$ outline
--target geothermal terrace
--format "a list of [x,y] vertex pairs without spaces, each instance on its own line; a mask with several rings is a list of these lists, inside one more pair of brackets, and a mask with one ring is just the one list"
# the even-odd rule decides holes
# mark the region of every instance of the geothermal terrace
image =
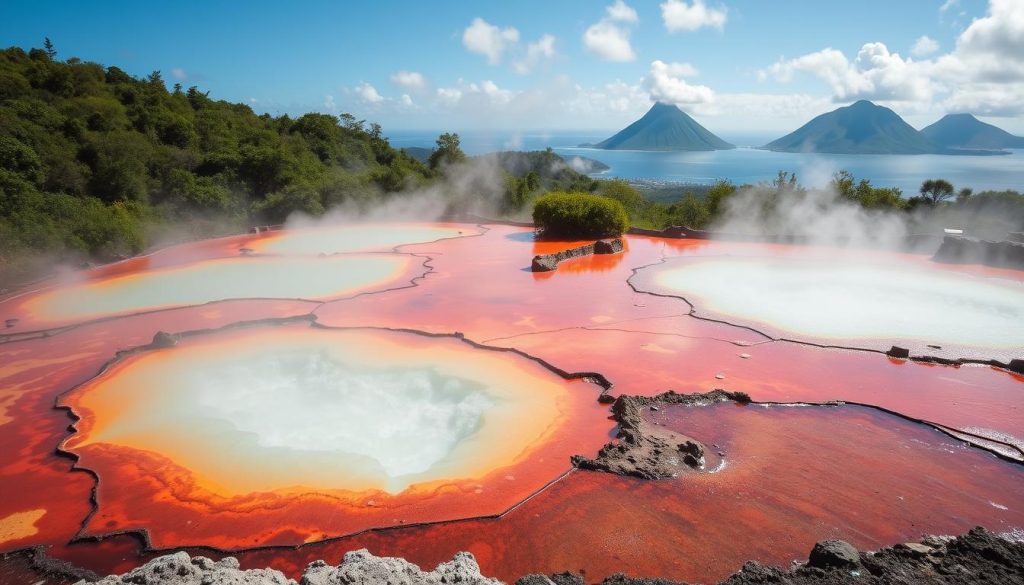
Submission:
[[[38,582],[29,558],[65,562],[67,583],[76,575],[122,573],[170,551],[240,559],[242,568],[273,567],[296,579],[315,558],[336,564],[346,552],[364,548],[432,568],[464,550],[474,554],[483,574],[511,582],[526,574],[574,571],[594,582],[618,572],[708,583],[724,579],[749,560],[785,566],[825,538],[844,539],[862,550],[918,539],[925,534],[960,534],[977,525],[1018,539],[1024,536],[1024,381],[1017,359],[1024,358],[1024,272],[932,262],[924,255],[627,235],[622,252],[566,259],[551,272],[531,272],[531,258],[590,243],[537,241],[529,227],[444,223],[341,226],[265,232],[177,246],[124,262],[61,277],[0,298],[0,472],[0,552],[27,551],[0,559],[0,581]],[[681,451],[631,448],[692,443]]]

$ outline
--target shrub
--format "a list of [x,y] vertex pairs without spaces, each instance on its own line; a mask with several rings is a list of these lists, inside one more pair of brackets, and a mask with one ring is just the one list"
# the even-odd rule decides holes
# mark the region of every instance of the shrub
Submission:
[[629,218],[621,203],[612,199],[587,193],[573,192],[550,192],[539,198],[536,202],[533,213],[534,225],[549,236],[577,238],[596,238],[622,235],[629,227]]

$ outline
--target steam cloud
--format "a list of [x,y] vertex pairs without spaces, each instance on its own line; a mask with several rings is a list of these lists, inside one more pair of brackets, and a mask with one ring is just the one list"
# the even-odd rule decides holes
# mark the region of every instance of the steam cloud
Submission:
[[894,213],[867,209],[856,203],[844,199],[831,188],[805,191],[785,188],[773,193],[770,187],[756,186],[743,189],[725,201],[725,211],[711,229],[722,234],[767,238],[783,236],[804,239],[812,244],[842,247],[873,247],[898,248],[902,246],[911,232],[908,221]]

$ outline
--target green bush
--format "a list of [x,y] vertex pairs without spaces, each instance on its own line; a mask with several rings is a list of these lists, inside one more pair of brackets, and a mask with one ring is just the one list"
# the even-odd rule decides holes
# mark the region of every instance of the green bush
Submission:
[[622,204],[616,200],[588,193],[572,192],[550,192],[537,199],[533,213],[534,224],[547,236],[577,238],[595,238],[617,236],[625,232],[629,227],[629,218]]

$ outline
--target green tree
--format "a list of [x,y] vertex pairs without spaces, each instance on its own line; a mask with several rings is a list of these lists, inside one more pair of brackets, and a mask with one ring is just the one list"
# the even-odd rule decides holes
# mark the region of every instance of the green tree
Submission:
[[466,159],[465,153],[461,150],[460,141],[460,136],[456,133],[442,133],[436,141],[437,148],[431,155],[429,159],[429,167],[435,170],[442,166],[446,166],[461,162]]
[[47,36],[44,39],[44,48],[48,57],[52,60],[56,57],[57,53],[51,40]]
[[943,179],[930,179],[924,181],[920,188],[920,192],[921,196],[927,199],[933,205],[950,199],[954,193],[954,188],[951,183]]
[[633,213],[641,208],[646,200],[640,192],[626,181],[621,179],[615,179],[603,182],[598,191],[599,194],[617,201],[623,205],[627,210]]

